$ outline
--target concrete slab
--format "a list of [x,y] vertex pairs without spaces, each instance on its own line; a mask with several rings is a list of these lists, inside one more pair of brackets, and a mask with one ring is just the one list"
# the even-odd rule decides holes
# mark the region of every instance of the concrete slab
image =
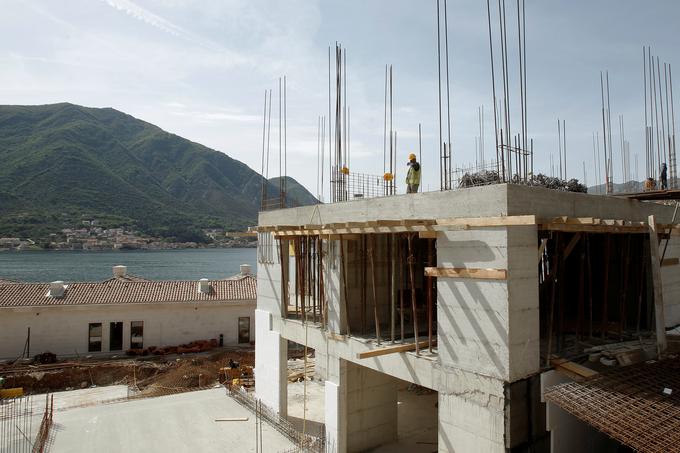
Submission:
[[[225,395],[223,387],[207,390],[119,403],[59,411],[55,413],[55,438],[50,452],[89,452],[93,451],[128,452],[172,451],[172,453],[206,451],[228,451],[255,452],[255,420],[253,414]],[[267,424],[263,424],[263,450],[275,452],[294,448],[293,444]],[[215,422],[215,418],[248,417],[248,421]]]

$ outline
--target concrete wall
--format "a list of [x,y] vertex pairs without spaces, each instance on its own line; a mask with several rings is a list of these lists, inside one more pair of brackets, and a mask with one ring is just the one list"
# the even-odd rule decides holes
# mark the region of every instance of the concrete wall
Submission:
[[520,379],[539,370],[539,314],[536,235],[536,226],[491,227],[483,230],[448,231],[439,233],[437,241],[437,258],[439,267],[462,267],[508,269],[508,280],[488,280],[457,278],[443,278],[437,280],[437,327],[439,356],[442,364],[508,381]]
[[451,368],[446,374],[447,388],[439,391],[438,406],[438,451],[447,453],[470,452],[505,452],[504,433],[504,407],[505,403],[503,381]]
[[[224,344],[238,344],[238,317],[249,317],[251,321],[251,339],[255,339],[254,324],[254,303],[247,304],[205,303],[193,304],[133,304],[86,306],[61,306],[26,308],[0,308],[0,359],[14,359],[21,355],[27,337],[27,328],[31,327],[30,354],[33,355],[47,351],[66,356],[121,353],[130,347],[130,321],[144,321],[143,347],[176,345],[202,339],[219,339],[219,335],[224,334]],[[102,353],[88,353],[88,323],[102,323]],[[123,347],[121,351],[109,351],[109,322],[123,322]]]
[[397,418],[397,401],[398,380],[386,374],[378,372],[362,366],[347,362],[347,418],[347,451],[352,452],[359,452],[396,441],[398,429]]
[[[665,266],[661,268],[661,276],[663,291],[665,314],[665,324],[668,328],[680,324],[680,265],[673,266]],[[680,258],[680,237],[674,235],[669,243],[664,259],[675,258]],[[666,241],[662,241],[660,247],[661,254]]]
[[266,405],[285,417],[287,413],[287,340],[272,328],[272,314],[264,310],[255,309],[256,324],[255,376],[256,394]]

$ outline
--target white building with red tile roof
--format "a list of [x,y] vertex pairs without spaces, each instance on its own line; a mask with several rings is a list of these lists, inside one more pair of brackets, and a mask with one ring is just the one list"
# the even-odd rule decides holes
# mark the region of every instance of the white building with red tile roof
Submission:
[[14,359],[49,352],[62,356],[106,355],[122,354],[127,350],[180,345],[194,341],[215,339],[226,346],[254,341],[254,311],[256,304],[256,279],[251,275],[249,266],[242,266],[242,274],[223,280],[209,280],[151,281],[129,275],[122,265],[114,269],[114,277],[102,282],[80,282],[24,283],[0,281],[0,359]]

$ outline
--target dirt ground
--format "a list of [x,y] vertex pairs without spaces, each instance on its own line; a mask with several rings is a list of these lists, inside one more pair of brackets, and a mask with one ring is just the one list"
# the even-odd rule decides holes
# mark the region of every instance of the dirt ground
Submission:
[[72,360],[43,365],[11,365],[0,367],[0,375],[5,378],[4,388],[23,387],[26,394],[33,394],[112,385],[126,385],[139,391],[140,396],[155,396],[209,387],[225,379],[219,376],[219,369],[228,365],[230,359],[239,363],[243,374],[252,377],[252,368],[254,364],[254,350],[250,348],[219,348],[209,352],[111,360],[98,360],[94,359],[77,361]]

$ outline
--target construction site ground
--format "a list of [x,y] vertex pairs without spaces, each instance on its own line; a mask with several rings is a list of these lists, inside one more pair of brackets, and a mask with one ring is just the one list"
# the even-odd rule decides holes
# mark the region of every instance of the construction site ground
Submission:
[[[154,451],[191,452],[214,451],[255,452],[255,418],[252,413],[227,396],[224,387],[138,400],[55,411],[50,452],[81,452],[89,451],[124,452],[149,452]],[[264,451],[278,452],[292,449],[295,445],[266,423],[262,427],[262,446]],[[220,418],[234,418],[247,417],[248,421],[214,421]],[[59,399],[67,399],[72,392],[63,392]],[[55,396],[55,407],[59,404]]]
[[250,347],[228,347],[200,353],[132,358],[121,358],[64,360],[57,363],[47,364],[14,364],[0,367],[0,376],[5,377],[5,388],[20,387],[28,394],[37,394],[115,385],[122,385],[130,388],[132,397],[158,396],[210,387],[216,383],[225,381],[224,375],[220,376],[220,369],[229,365],[230,359],[240,365],[240,370],[245,377],[244,381],[252,380],[252,368],[254,364],[254,350]]

